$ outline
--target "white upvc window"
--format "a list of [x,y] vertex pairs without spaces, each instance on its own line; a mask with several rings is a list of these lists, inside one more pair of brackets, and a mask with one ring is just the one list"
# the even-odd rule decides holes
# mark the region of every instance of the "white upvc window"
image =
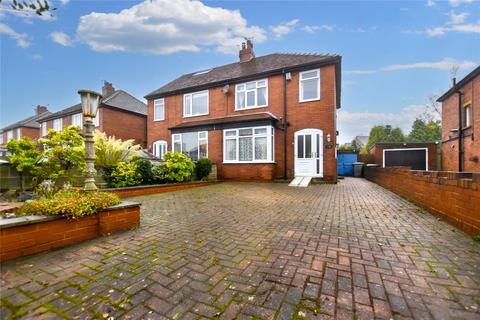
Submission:
[[94,116],[93,121],[94,127],[98,127],[99,126],[100,114],[98,110],[97,113],[95,117]]
[[186,94],[184,96],[184,117],[190,117],[194,116],[207,115],[209,112],[209,97],[208,90],[199,92]]
[[16,133],[16,139],[19,140],[21,139],[22,135],[22,133],[21,128],[17,128]]
[[7,130],[7,142],[12,139],[13,139],[13,130],[9,130],[8,132]]
[[246,83],[238,84],[237,83],[236,88],[235,109],[240,110],[253,108],[266,107],[268,104],[268,79],[261,79],[263,80],[254,81]]
[[185,154],[190,157],[193,161],[197,161],[199,159],[204,157],[208,157],[208,131],[201,131],[199,132],[190,132],[172,135],[172,152],[181,152]]
[[472,109],[471,104],[469,104],[464,107],[464,128],[470,127],[472,124]]
[[300,72],[299,77],[299,101],[304,102],[318,100],[320,99],[320,69],[315,69],[317,70],[312,70]]
[[53,122],[53,129],[57,131],[61,131],[63,129],[63,125],[62,118],[58,118],[60,119],[54,119]]
[[83,126],[83,117],[82,113],[78,113],[71,116],[71,121],[72,125],[77,126],[79,126],[81,129]]
[[160,99],[155,99],[154,102],[154,121],[160,121],[165,119],[165,110],[164,99],[162,98]]
[[4,137],[3,139],[4,136],[4,134],[2,131],[0,134],[0,145],[3,145],[4,141]]
[[259,127],[255,127],[232,129],[224,129],[224,149],[223,151],[225,163],[239,163],[258,162],[262,163],[274,161],[274,128],[271,126],[263,126]]
[[157,141],[155,141],[152,146],[154,156],[158,158],[163,160],[164,156],[167,152],[168,150],[168,146],[167,141],[161,140]]
[[41,125],[41,137],[42,137],[46,136],[47,132],[47,122],[42,122]]

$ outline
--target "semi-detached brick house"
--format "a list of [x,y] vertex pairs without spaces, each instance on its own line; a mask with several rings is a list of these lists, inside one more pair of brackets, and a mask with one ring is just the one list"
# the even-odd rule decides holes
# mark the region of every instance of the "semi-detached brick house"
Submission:
[[[115,90],[111,83],[105,81],[102,91],[103,98],[98,109],[97,117],[94,120],[95,129],[104,132],[109,136],[113,136],[123,140],[130,139],[134,139],[136,143],[145,147],[146,143],[146,123],[147,119],[146,104],[122,90]],[[60,130],[70,125],[83,126],[82,110],[81,103],[75,105],[52,114],[42,119],[40,134],[42,136],[46,135],[48,129],[53,129]]]
[[181,151],[195,160],[202,157],[208,157],[216,164],[218,177],[222,179],[257,180],[270,180],[275,178],[299,176],[312,176],[335,182],[337,177],[336,160],[336,109],[340,107],[341,56],[309,54],[281,54],[277,53],[255,58],[252,42],[248,41],[242,45],[239,62],[184,75],[145,96],[148,107],[148,149],[160,158],[168,151]]
[[457,171],[480,172],[480,84],[480,66],[479,66],[457,83],[454,82],[453,86],[437,100],[442,103],[442,169],[448,171]]
[[0,130],[0,145],[4,145],[11,139],[20,139],[25,136],[33,140],[38,139],[40,131],[40,121],[52,113],[48,111],[47,107],[38,105],[35,110],[35,115],[32,116],[5,127]]

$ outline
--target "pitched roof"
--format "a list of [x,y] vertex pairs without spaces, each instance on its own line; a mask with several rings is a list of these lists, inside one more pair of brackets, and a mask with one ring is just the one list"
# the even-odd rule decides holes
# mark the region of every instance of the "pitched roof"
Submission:
[[[147,106],[142,102],[126,92],[122,90],[117,90],[110,95],[103,99],[100,107],[104,106],[116,108],[127,111],[143,115],[147,115]],[[82,112],[82,107],[80,103],[64,109],[52,114],[45,118],[41,120],[45,121],[61,118],[70,115],[76,114]]]
[[479,66],[471,72],[458,82],[455,87],[452,87],[436,100],[439,102],[443,102],[445,100],[454,93],[455,93],[456,89],[460,88],[477,76],[480,75],[480,66]]
[[183,75],[160,88],[146,95],[145,98],[150,99],[179,93],[194,89],[203,89],[243,80],[252,79],[256,77],[265,76],[298,69],[325,65],[333,63],[336,67],[336,78],[337,102],[340,106],[341,55],[299,54],[273,53],[269,55],[258,57],[246,62],[238,62],[217,67],[207,70]]
[[0,131],[4,131],[9,130],[16,128],[23,127],[36,128],[40,128],[40,121],[52,114],[51,112],[47,111],[40,114],[32,116],[2,128]]

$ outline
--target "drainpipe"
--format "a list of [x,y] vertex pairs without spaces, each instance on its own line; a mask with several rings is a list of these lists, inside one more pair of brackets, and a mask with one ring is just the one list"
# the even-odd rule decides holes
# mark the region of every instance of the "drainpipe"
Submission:
[[287,106],[286,85],[286,75],[285,70],[282,70],[283,82],[283,122],[282,126],[283,132],[283,179],[286,180],[287,178],[287,125]]
[[455,91],[458,95],[458,137],[459,141],[458,146],[458,157],[459,161],[458,168],[459,172],[463,171],[464,154],[463,149],[463,140],[462,119],[462,98],[463,94],[460,90],[456,88],[456,80],[454,77],[453,82],[453,86]]

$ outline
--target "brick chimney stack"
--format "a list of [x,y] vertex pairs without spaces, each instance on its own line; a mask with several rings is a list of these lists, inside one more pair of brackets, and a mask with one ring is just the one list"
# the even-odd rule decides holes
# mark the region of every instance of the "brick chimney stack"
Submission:
[[247,41],[242,43],[242,47],[239,53],[240,62],[247,62],[255,58],[255,55],[253,49],[253,44],[251,40],[250,39],[246,39],[246,40]]
[[48,112],[48,108],[45,106],[37,105],[37,107],[35,109],[36,115],[39,115],[43,113]]
[[104,81],[104,84],[102,88],[102,92],[103,98],[105,98],[109,96],[114,93],[115,90],[112,84],[113,83],[107,82],[109,81]]

